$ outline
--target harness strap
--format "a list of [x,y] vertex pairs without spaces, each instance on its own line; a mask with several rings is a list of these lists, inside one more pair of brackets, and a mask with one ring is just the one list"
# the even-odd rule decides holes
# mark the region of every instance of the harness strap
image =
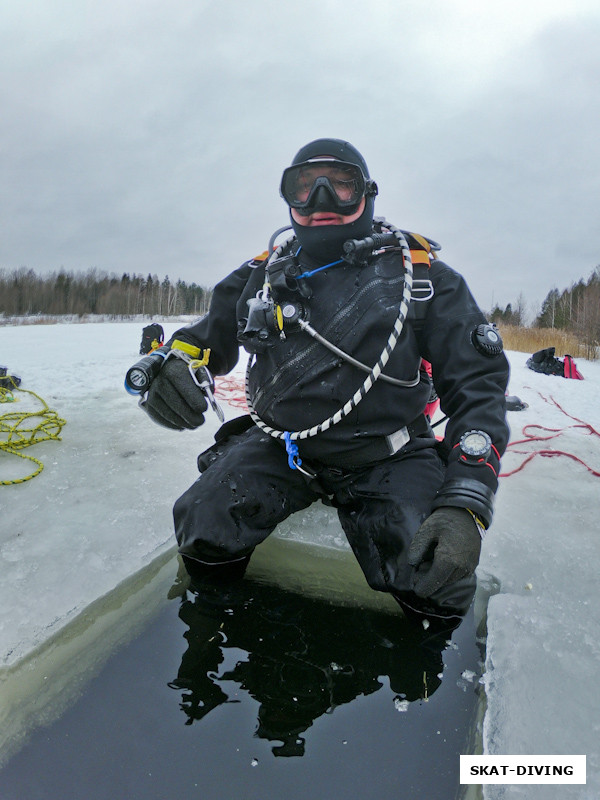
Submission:
[[413,265],[419,264],[423,264],[429,266],[430,261],[428,253],[423,250],[416,250],[411,248],[411,257]]

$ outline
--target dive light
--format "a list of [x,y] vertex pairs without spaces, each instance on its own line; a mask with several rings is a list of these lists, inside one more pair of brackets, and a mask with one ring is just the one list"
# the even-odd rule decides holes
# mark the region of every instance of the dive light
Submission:
[[126,374],[125,381],[125,388],[130,394],[141,395],[140,404],[143,408],[146,401],[145,394],[160,371],[166,359],[170,356],[175,356],[186,362],[192,379],[205,396],[211,407],[222,423],[225,419],[223,411],[215,399],[214,394],[214,380],[206,365],[210,354],[210,350],[204,350],[203,359],[198,359],[200,349],[179,340],[174,340],[171,346],[163,346],[142,358],[131,367]]
[[133,365],[126,374],[125,381],[125,387],[128,392],[133,395],[144,394],[158,374],[169,351],[168,347],[164,346],[145,356]]

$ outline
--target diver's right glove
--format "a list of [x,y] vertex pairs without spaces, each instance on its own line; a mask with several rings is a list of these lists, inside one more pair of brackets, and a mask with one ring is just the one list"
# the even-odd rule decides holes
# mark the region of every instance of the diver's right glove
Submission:
[[207,409],[207,402],[202,391],[192,378],[187,362],[179,358],[167,358],[156,378],[152,381],[146,397],[140,404],[153,421],[165,427],[176,430],[195,429],[204,423],[204,413]]

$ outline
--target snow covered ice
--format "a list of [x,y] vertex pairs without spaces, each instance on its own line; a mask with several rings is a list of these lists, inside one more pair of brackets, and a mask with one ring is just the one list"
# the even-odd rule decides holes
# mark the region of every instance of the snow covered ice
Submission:
[[[485,541],[478,573],[480,584],[494,592],[488,603],[487,663],[484,677],[488,705],[483,727],[485,751],[490,754],[587,754],[587,786],[485,786],[485,800],[505,798],[595,798],[600,796],[600,703],[597,680],[600,657],[600,634],[598,568],[600,553],[599,497],[600,479],[566,456],[536,457],[522,471],[500,481],[494,525]],[[596,472],[600,472],[600,364],[577,360],[584,382],[536,374],[526,368],[527,354],[509,353],[511,364],[510,392],[530,404],[525,411],[508,413],[512,441],[521,440],[524,425],[535,424],[560,431],[556,438],[516,449],[532,450],[553,449],[576,456]],[[521,463],[525,456],[508,454],[503,459],[502,472],[509,472]],[[595,435],[564,414],[552,399],[566,412],[593,427]],[[533,435],[549,436],[548,432],[531,430]]]
[[[42,443],[23,451],[42,460],[45,470],[30,482],[0,488],[0,729],[6,722],[3,710],[9,679],[29,657],[94,603],[156,558],[174,552],[171,510],[173,502],[196,477],[196,454],[211,443],[219,422],[209,410],[205,426],[195,432],[175,433],[153,425],[123,388],[124,373],[138,357],[141,322],[0,327],[0,363],[23,379],[22,388],[36,392],[66,421],[61,440]],[[515,447],[522,451],[557,450],[578,457],[583,464],[565,456],[535,457],[520,471],[501,480],[493,527],[485,539],[479,569],[478,614],[487,611],[487,653],[484,678],[487,703],[481,731],[485,754],[587,754],[587,785],[543,786],[484,786],[485,800],[512,798],[597,798],[600,794],[600,695],[595,685],[600,659],[600,618],[598,614],[599,502],[600,480],[585,465],[600,473],[600,437],[576,421],[581,420],[600,433],[600,363],[577,360],[584,382],[532,373],[525,365],[528,354],[509,352],[512,374],[508,392],[528,403],[526,410],[508,413],[512,441],[523,439],[523,427],[536,424],[558,431],[556,438]],[[307,542],[316,540],[338,552],[348,548],[331,510],[317,505],[282,528],[280,536]],[[1,453],[0,481],[29,474],[30,462]],[[517,468],[527,456],[510,452],[503,458],[502,469],[505,474]],[[243,412],[222,402],[228,420]],[[183,323],[163,323],[167,337]],[[241,377],[246,363],[243,358],[235,374]],[[550,432],[530,429],[533,435],[550,436]],[[34,401],[20,395],[22,408]]]

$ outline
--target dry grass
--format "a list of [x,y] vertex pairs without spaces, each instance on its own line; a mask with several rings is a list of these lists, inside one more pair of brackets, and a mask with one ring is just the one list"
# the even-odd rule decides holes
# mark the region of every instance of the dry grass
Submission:
[[505,325],[498,325],[503,341],[505,349],[522,352],[533,353],[544,348],[554,346],[556,350],[555,357],[561,357],[568,354],[576,358],[593,358],[584,344],[580,343],[574,335],[561,330],[549,328],[530,328]]

